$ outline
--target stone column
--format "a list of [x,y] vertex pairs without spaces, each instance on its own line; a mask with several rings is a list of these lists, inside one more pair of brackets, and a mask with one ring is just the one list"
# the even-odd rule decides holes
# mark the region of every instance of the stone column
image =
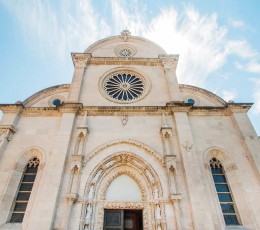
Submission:
[[[34,221],[28,221],[28,229],[39,229],[38,223],[42,223],[41,229],[52,229],[55,215],[56,211],[57,200],[59,199],[60,192],[60,188],[62,184],[64,173],[65,167],[65,163],[68,156],[71,143],[71,138],[73,129],[77,114],[82,105],[78,103],[64,103],[58,107],[59,111],[61,112],[60,125],[57,131],[56,137],[53,148],[50,153],[44,169],[44,173],[41,178],[39,186],[42,190],[38,190],[35,199],[30,218]],[[41,201],[44,200],[47,202],[43,203],[37,201]]]
[[191,129],[188,121],[187,111],[180,111],[180,107],[176,112],[173,107],[175,124],[176,126],[180,148],[180,154],[181,154],[185,178],[189,197],[192,217],[193,221],[193,225],[195,230],[207,229],[208,230],[214,229],[214,226],[207,198],[204,194],[205,188],[204,182],[204,178],[202,173],[198,155],[197,156]]
[[19,103],[21,104],[12,104],[0,105],[0,108],[3,112],[3,116],[0,122],[0,159],[4,152],[7,145],[11,140],[13,135],[16,133],[16,129],[15,128],[18,121],[20,117],[20,114],[24,108],[23,104]]
[[71,194],[67,194],[67,205],[66,210],[65,225],[65,230],[70,230],[70,226],[71,214],[73,205],[76,201],[78,198],[78,194],[72,193]]
[[170,98],[170,101],[178,102],[183,101],[179,87],[178,80],[177,82],[176,70],[179,56],[177,55],[160,55],[159,57],[161,60],[164,67],[165,75],[167,79],[168,86]]
[[180,202],[182,198],[181,194],[171,194],[170,197],[171,202],[172,202],[174,207],[175,217],[176,226],[177,230],[182,230],[182,222],[180,206]]
[[84,76],[87,65],[88,60],[91,58],[91,54],[86,54],[72,54],[72,57],[75,68],[72,82],[70,86],[69,94],[68,98],[68,102],[79,102],[79,99],[83,81]]

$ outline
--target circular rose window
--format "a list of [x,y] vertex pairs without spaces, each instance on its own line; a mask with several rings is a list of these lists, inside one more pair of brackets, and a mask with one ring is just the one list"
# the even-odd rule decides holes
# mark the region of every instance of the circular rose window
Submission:
[[102,84],[105,95],[107,98],[116,102],[130,103],[142,98],[146,93],[146,83],[147,81],[142,77],[135,73],[131,72],[118,72],[108,76],[104,79]]
[[130,57],[132,55],[132,51],[128,48],[125,48],[119,51],[119,55],[122,57]]

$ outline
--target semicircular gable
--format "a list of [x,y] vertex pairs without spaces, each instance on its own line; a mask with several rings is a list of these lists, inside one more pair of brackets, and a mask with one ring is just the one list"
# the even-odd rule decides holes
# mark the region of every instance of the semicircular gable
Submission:
[[65,99],[69,90],[70,84],[63,84],[61,85],[53,86],[42,90],[34,94],[25,100],[23,103],[25,106],[26,107],[42,107],[42,106],[46,107],[50,106],[48,102],[52,97],[55,98],[54,96],[55,96],[62,99],[64,98]]
[[189,99],[193,99],[195,102],[195,106],[224,106],[228,103],[220,97],[213,93],[204,89],[190,85],[180,84],[180,89],[185,102],[189,101],[187,100]]
[[158,55],[162,54],[166,54],[165,50],[155,43],[147,39],[135,36],[129,36],[126,41],[125,39],[124,41],[124,36],[110,36],[112,37],[105,38],[98,41],[94,43],[85,50],[84,53],[92,53],[93,58],[94,57],[116,57],[117,55],[117,51],[119,47],[128,47],[131,49],[135,50],[133,57],[143,57],[158,58]]

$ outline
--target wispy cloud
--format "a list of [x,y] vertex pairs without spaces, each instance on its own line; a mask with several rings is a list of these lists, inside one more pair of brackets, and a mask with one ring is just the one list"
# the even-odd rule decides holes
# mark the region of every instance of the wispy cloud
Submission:
[[39,53],[48,53],[52,51],[57,54],[62,58],[71,51],[77,50],[84,51],[86,44],[89,44],[102,37],[107,36],[110,32],[110,28],[105,21],[101,19],[95,11],[90,0],[65,0],[60,3],[54,8],[54,4],[49,0],[42,1],[38,0],[34,1],[25,1],[3,0],[3,3],[19,24],[26,40],[30,46],[38,49]]
[[254,101],[253,111],[252,111],[254,115],[260,115],[260,99],[259,101],[260,97],[260,79],[258,78],[253,78],[249,79],[255,84],[253,91],[253,95]]
[[223,99],[228,102],[229,101],[234,101],[236,99],[237,95],[237,90],[235,89],[231,89],[229,90],[223,90],[220,92]]
[[[34,1],[26,1],[2,0],[7,9],[13,14],[17,21],[21,26],[25,39],[41,53],[52,52],[56,54],[58,53],[61,58],[73,51],[82,51],[93,42],[100,38],[110,35],[112,30],[118,33],[127,26],[133,35],[138,35],[146,37],[161,45],[169,53],[180,54],[178,70],[178,76],[181,83],[186,83],[204,87],[205,82],[211,74],[220,69],[232,55],[238,58],[235,66],[249,72],[260,73],[259,53],[252,49],[248,42],[243,39],[228,39],[228,33],[230,28],[219,24],[217,14],[203,15],[191,7],[187,7],[183,12],[176,11],[173,7],[161,10],[151,18],[146,6],[136,0],[131,1],[131,5],[129,7],[129,1],[119,1],[111,0],[111,22],[108,23],[99,13],[90,0],[65,0],[60,3],[55,4],[49,0],[42,1],[38,0]],[[242,26],[242,21],[229,19],[231,23],[236,26]]]
[[230,25],[234,28],[241,28],[245,26],[245,22],[241,20],[239,20],[231,19],[230,17],[229,21]]
[[[157,15],[152,18],[147,18],[146,13],[138,2],[134,1],[134,10],[129,10],[126,1],[111,1],[113,18],[116,23],[117,29],[127,26],[134,34],[146,37],[161,45],[169,53],[176,53],[180,54],[180,58],[178,68],[178,75],[180,82],[201,86],[203,87],[205,82],[210,75],[221,68],[226,62],[229,57],[233,56],[237,56],[237,68],[246,65],[244,70],[250,72],[257,72],[260,64],[257,60],[259,54],[253,50],[247,41],[243,39],[228,39],[228,33],[230,28],[226,26],[221,26],[218,22],[218,18],[217,14],[203,15],[191,7],[186,8],[184,12],[179,13],[174,8],[162,9]],[[234,26],[242,26],[243,22],[238,20],[229,21]]]

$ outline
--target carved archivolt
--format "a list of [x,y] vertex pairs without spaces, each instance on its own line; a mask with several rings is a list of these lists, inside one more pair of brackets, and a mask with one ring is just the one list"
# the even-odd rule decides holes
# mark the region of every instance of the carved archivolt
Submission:
[[96,149],[86,157],[86,162],[87,162],[93,158],[96,155],[103,150],[112,146],[117,145],[123,144],[127,144],[135,146],[144,150],[148,153],[152,155],[163,165],[164,165],[164,160],[162,156],[158,153],[156,152],[151,148],[144,144],[140,142],[134,141],[136,140],[126,139],[120,139],[122,140],[113,141],[105,144],[101,146]]
[[[118,176],[124,174],[128,175],[134,179],[138,184],[142,191],[143,184],[144,182],[148,186],[153,186],[159,185],[158,188],[161,195],[162,193],[162,189],[160,184],[160,180],[157,174],[153,168],[144,160],[137,156],[136,154],[123,152],[119,152],[105,159],[95,168],[90,176],[85,189],[84,195],[87,196],[91,186],[97,187],[98,185],[100,186],[101,179],[103,184],[107,184],[107,188],[110,183]],[[142,181],[139,179],[142,174]],[[106,182],[104,182],[103,178],[106,178]]]
[[[155,170],[144,160],[135,154],[126,152],[119,152],[108,157],[98,164],[89,177],[84,191],[85,207],[81,217],[83,225],[88,229],[103,229],[103,221],[104,209],[143,209],[143,229],[154,229],[157,225],[162,226],[162,229],[166,229],[165,222],[165,215],[162,186],[159,178]],[[124,174],[132,178],[138,185],[141,191],[142,197],[142,201],[138,202],[109,201],[105,200],[107,190],[112,181],[119,176]],[[158,214],[160,210],[160,217]],[[80,226],[82,230],[84,227]]]

